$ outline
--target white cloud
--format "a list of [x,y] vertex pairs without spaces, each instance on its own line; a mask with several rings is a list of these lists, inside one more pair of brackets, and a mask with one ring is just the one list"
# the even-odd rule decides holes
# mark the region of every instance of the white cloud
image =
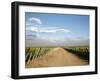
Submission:
[[62,28],[55,28],[51,27],[47,28],[40,28],[34,27],[30,27],[25,29],[28,30],[35,32],[46,33],[51,33],[64,32],[70,32],[70,30]]
[[82,41],[73,41],[73,39],[70,39],[70,42],[69,40],[65,40],[61,39],[63,40],[59,39],[54,39],[47,37],[49,38],[45,37],[47,38],[43,37],[30,37],[33,39],[28,38],[31,40],[26,40],[26,46],[30,47],[33,46],[72,46],[85,45],[89,45],[89,40],[86,40],[86,39]]
[[28,19],[28,21],[34,23],[38,24],[42,24],[42,21],[38,18],[32,17]]
[[[64,28],[58,27],[42,27],[40,28],[41,24],[42,26],[42,22],[39,18],[31,17],[26,21],[26,27],[27,25],[26,30],[27,30],[35,32],[46,33],[51,33],[64,32],[70,32],[70,30]],[[38,26],[38,27],[34,27],[34,26]],[[39,26],[39,25],[40,25],[40,26]]]

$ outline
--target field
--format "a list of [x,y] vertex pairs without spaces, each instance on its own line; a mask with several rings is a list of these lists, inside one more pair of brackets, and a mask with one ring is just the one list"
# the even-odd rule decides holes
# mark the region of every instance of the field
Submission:
[[64,47],[66,46],[62,46],[60,47],[27,47],[25,50],[25,67],[27,68],[40,67],[44,67],[49,66],[47,67],[52,66],[68,66],[72,65],[70,66],[79,65],[85,65],[89,64],[89,47],[87,46],[68,46]]

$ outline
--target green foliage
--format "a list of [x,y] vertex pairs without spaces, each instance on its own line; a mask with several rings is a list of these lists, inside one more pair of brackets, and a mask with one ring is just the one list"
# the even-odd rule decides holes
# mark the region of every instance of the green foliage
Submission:
[[83,59],[87,60],[89,63],[89,47],[87,46],[72,46],[74,47],[70,47],[64,48],[64,49],[78,56]]

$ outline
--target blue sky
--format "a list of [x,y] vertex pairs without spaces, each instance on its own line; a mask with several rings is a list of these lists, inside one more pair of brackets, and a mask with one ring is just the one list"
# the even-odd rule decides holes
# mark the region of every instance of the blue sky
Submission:
[[39,46],[46,45],[62,45],[60,46],[67,45],[65,46],[70,45],[88,45],[89,43],[89,16],[87,15],[81,15],[65,14],[57,14],[51,13],[53,14],[47,13],[39,13],[29,12],[25,12],[25,19],[26,35],[26,42],[27,46],[37,46],[41,45]]

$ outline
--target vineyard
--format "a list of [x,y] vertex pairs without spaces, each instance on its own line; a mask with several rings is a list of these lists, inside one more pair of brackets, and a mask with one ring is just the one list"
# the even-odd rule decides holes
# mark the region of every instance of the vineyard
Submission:
[[[52,51],[58,48],[56,47],[26,47],[25,52],[25,62],[26,64],[30,64],[31,62],[35,62],[39,59],[37,58],[42,58],[43,57],[47,54],[50,54],[50,51]],[[60,49],[57,51],[65,50],[66,52],[66,57],[68,54],[67,55],[68,52],[71,53],[76,56],[80,58],[81,59],[82,59],[88,63],[89,63],[89,47],[87,46],[75,46],[65,47],[61,46],[63,47],[57,47]],[[55,52],[51,52],[55,54],[57,53]],[[57,56],[53,59],[57,59],[55,58],[59,56]],[[56,55],[59,55],[60,51],[59,53]],[[62,53],[60,55],[64,53],[62,51]],[[74,59],[73,57],[72,61]]]
[[81,47],[76,46],[78,47],[74,46],[76,47],[72,47],[64,48],[64,49],[76,55],[82,59],[87,60],[89,63],[89,47],[87,46],[81,46],[83,47],[79,46]]
[[48,54],[46,53],[52,49],[53,48],[42,48],[44,47],[40,48],[42,47],[38,48],[27,47],[25,50],[25,61],[27,64],[31,61],[36,59],[46,54]]

